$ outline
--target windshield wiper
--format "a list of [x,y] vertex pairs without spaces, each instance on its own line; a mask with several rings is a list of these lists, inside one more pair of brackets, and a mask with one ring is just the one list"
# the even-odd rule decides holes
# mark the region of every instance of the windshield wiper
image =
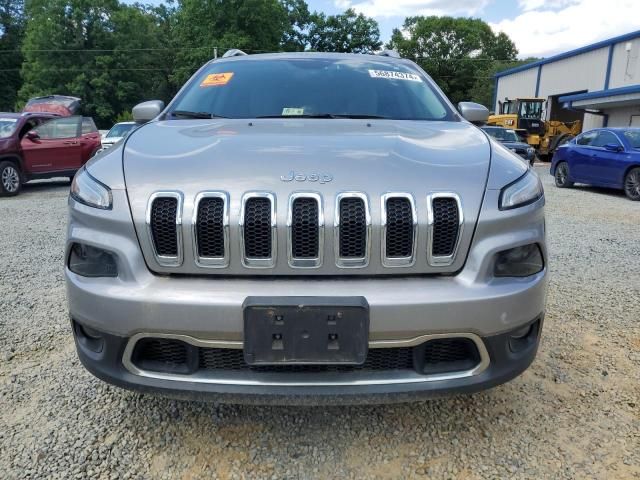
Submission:
[[222,118],[229,118],[222,116],[218,115],[207,112],[197,112],[182,110],[176,110],[169,113],[176,117],[180,117],[194,119],[201,119]]
[[255,117],[260,119],[269,118],[312,118],[345,119],[387,119],[390,117],[379,116],[375,115],[353,114],[340,114],[323,113],[319,114],[310,114],[288,115],[268,115]]

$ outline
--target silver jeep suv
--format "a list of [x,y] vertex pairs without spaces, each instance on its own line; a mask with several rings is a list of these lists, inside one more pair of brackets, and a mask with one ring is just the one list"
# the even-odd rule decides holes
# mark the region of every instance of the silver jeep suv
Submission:
[[134,109],[134,118],[143,125],[122,142],[94,158],[75,177],[70,195],[66,269],[69,308],[78,354],[85,367],[102,380],[138,390],[232,402],[298,402],[401,401],[435,394],[476,391],[506,382],[524,371],[535,357],[543,321],[547,275],[543,191],[538,176],[517,157],[471,123],[484,121],[488,112],[480,104],[462,103],[455,109],[426,73],[413,63],[388,52],[382,55],[300,53],[249,55],[236,50],[201,67],[166,108],[160,101],[145,102]]

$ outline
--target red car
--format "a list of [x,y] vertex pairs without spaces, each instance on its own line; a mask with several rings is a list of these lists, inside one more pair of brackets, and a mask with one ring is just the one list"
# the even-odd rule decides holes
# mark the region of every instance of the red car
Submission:
[[[76,115],[64,116],[45,112],[46,106],[45,102],[39,102],[36,107],[38,111],[21,113],[0,113],[0,196],[18,195],[23,183],[35,179],[58,177],[67,177],[72,178],[75,173],[101,146],[100,135],[92,119]],[[65,113],[58,103],[55,109],[50,110],[58,113]]]

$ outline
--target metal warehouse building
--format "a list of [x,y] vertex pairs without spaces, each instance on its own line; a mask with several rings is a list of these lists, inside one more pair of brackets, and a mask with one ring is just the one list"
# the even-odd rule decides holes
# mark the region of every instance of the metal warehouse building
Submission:
[[493,104],[494,111],[499,112],[501,103],[506,99],[535,97],[547,99],[543,119],[564,121],[583,120],[583,130],[606,126],[640,126],[640,30],[596,43],[529,64],[500,72],[496,75]]

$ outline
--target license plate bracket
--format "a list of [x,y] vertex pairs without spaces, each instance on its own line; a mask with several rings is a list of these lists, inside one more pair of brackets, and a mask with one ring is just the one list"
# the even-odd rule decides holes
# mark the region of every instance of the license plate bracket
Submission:
[[243,305],[244,321],[244,357],[247,364],[253,365],[304,364],[330,364],[357,365],[365,362],[368,350],[369,322],[369,307],[365,297],[247,297]]

